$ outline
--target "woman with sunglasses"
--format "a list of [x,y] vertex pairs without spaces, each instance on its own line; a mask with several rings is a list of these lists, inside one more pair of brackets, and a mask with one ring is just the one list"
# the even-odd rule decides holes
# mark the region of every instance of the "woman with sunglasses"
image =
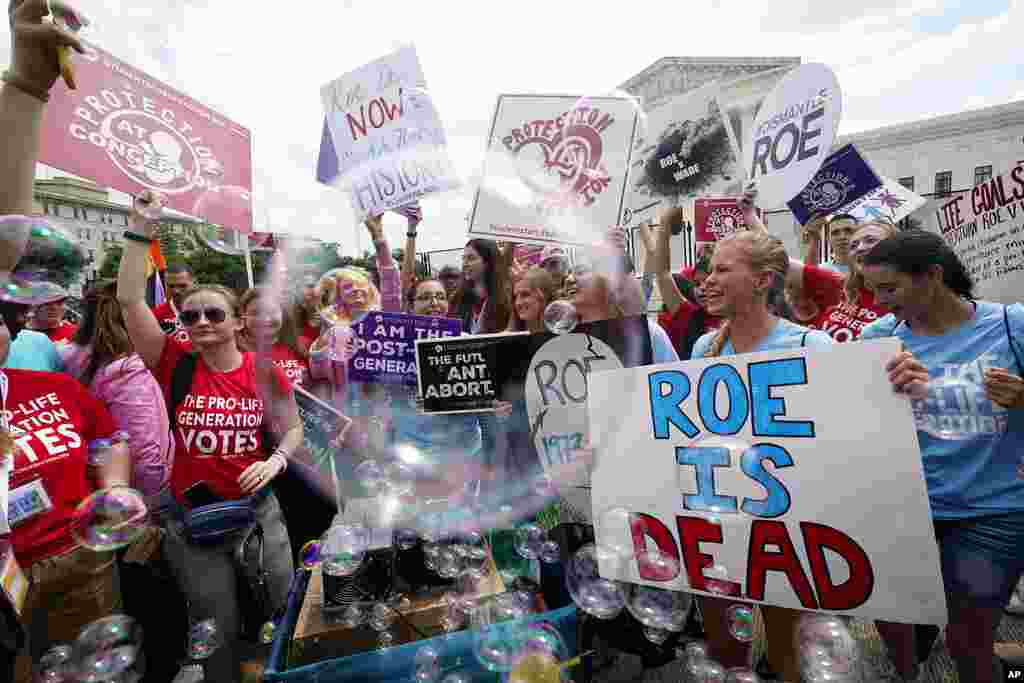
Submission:
[[[132,214],[120,268],[117,294],[132,343],[165,391],[165,399],[174,406],[171,418],[177,445],[171,480],[172,493],[182,512],[220,501],[239,501],[250,506],[264,533],[264,565],[272,608],[284,609],[293,569],[291,548],[281,509],[269,484],[288,466],[289,459],[302,443],[302,426],[289,380],[266,356],[240,350],[237,336],[245,329],[234,294],[221,286],[198,286],[183,294],[180,321],[188,328],[196,355],[190,358],[180,342],[165,335],[145,301],[146,255],[159,225],[146,219],[138,209],[160,208],[161,198],[146,191]],[[168,522],[165,554],[190,604],[190,617],[197,620],[214,618],[226,642],[206,663],[207,674],[214,680],[240,680],[237,642],[240,624],[234,555],[240,534],[231,534],[220,542],[204,543],[189,534],[183,519]],[[174,405],[175,367],[194,358],[194,368],[187,393]],[[272,453],[264,439],[264,427],[279,426],[279,443]]]
[[272,293],[264,288],[258,287],[246,291],[240,299],[239,304],[242,312],[244,326],[239,338],[241,348],[245,351],[256,352],[262,349],[269,349],[274,366],[282,371],[292,384],[308,382],[308,361],[299,346],[294,323],[287,309],[278,303]]

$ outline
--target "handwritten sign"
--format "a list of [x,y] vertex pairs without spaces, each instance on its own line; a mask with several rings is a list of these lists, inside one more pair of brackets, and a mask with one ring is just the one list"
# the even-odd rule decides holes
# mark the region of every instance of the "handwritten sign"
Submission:
[[[885,338],[814,351],[805,349],[734,356],[593,374],[591,378],[590,433],[597,455],[592,478],[596,537],[602,545],[635,549],[637,558],[655,548],[679,561],[674,571],[632,560],[619,567],[602,563],[603,576],[675,590],[731,595],[740,600],[808,610],[821,610],[904,623],[945,623],[946,608],[938,554],[910,400],[892,391],[883,362],[901,352],[899,340]],[[839,404],[833,400],[836,387],[857,384],[858,393]]]
[[1005,172],[967,191],[932,201],[929,212],[922,212],[926,228],[941,234],[956,252],[967,268],[974,283],[979,298],[1006,304],[1017,303],[1024,288],[1024,162],[1019,162]]
[[398,313],[375,312],[368,315],[353,325],[354,335],[352,341],[354,348],[349,360],[348,375],[351,380],[365,383],[394,384],[413,386],[417,385],[415,350],[415,340],[420,339],[432,339],[460,336],[463,324],[458,320]]
[[858,152],[852,143],[844,146],[829,156],[815,175],[799,194],[787,203],[799,223],[804,226],[814,215],[835,213],[839,214],[846,213],[843,209],[882,186],[882,181],[869,164]]
[[321,90],[321,98],[326,112],[316,179],[348,191],[358,220],[400,207],[424,195],[458,187],[459,182],[446,150],[446,135],[438,113],[429,94],[414,47],[404,47],[392,54],[365,65],[325,85]]
[[601,239],[608,226],[617,224],[622,210],[631,146],[637,123],[637,105],[631,98],[607,97],[583,98],[548,95],[500,95],[495,109],[481,184],[476,193],[468,231],[471,236],[517,242],[589,246]]
[[757,182],[760,202],[763,207],[778,206],[796,196],[814,176],[830,152],[840,118],[842,106],[839,84],[832,70],[822,64],[807,64],[799,67],[785,76],[764,102],[751,132],[752,138],[743,148],[744,168],[749,179]]

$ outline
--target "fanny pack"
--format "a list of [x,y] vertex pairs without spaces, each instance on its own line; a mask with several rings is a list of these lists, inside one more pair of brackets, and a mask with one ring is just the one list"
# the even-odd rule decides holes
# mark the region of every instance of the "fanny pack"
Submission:
[[248,529],[256,523],[255,506],[263,496],[258,496],[236,500],[219,502],[184,510],[182,522],[186,540],[197,545],[212,545],[222,542],[232,536]]
[[261,524],[256,523],[244,533],[235,549],[234,557],[240,613],[240,632],[242,637],[250,642],[261,643],[261,631],[265,623],[272,620],[275,616],[264,566],[264,531]]

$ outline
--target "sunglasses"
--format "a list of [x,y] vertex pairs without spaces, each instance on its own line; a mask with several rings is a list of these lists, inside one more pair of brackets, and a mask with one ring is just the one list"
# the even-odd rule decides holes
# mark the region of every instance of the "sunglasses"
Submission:
[[227,318],[227,311],[221,308],[213,307],[207,307],[209,308],[184,310],[179,313],[179,319],[184,326],[191,327],[198,323],[200,317],[205,317],[206,320],[213,324],[219,324],[224,322]]

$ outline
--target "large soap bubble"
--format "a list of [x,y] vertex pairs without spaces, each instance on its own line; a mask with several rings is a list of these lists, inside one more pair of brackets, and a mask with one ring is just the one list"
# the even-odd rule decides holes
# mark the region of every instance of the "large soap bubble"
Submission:
[[78,543],[91,550],[98,552],[112,551],[130,544],[140,537],[145,530],[148,517],[148,511],[142,496],[136,491],[127,487],[119,486],[96,491],[79,503],[73,514],[70,531]]
[[599,572],[599,564],[603,562],[614,572],[623,558],[619,555],[592,544],[586,544],[577,551],[566,568],[566,586],[575,604],[586,613],[601,619],[611,619],[618,615],[625,606],[625,597],[622,585],[618,581],[602,578]]

